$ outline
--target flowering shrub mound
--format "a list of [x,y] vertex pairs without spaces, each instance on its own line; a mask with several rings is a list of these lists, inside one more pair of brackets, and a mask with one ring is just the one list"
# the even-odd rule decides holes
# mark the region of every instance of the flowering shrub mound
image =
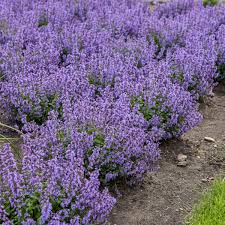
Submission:
[[144,173],[156,169],[156,163],[159,156],[158,146],[162,140],[177,137],[196,126],[203,119],[198,111],[198,101],[200,97],[209,94],[215,84],[215,80],[223,80],[225,76],[225,6],[204,3],[191,0],[178,0],[158,6],[152,13],[147,2],[132,0],[46,0],[13,0],[1,0],[0,5],[0,97],[1,103],[10,118],[15,121],[24,133],[22,149],[22,162],[17,162],[8,144],[0,151],[0,224],[103,224],[116,201],[108,192],[105,185],[121,177],[130,182],[141,179]]
[[42,152],[37,152],[33,153],[33,149],[25,148],[23,161],[21,170],[17,168],[16,162],[8,144],[1,150],[0,157],[0,161],[2,168],[0,174],[1,178],[0,217],[1,224],[69,224],[90,224],[94,222],[103,222],[106,216],[111,210],[116,200],[108,194],[107,189],[99,191],[100,184],[97,171],[90,172],[84,176],[84,170],[82,158],[76,156],[73,145],[64,152],[63,157],[55,148],[51,155],[44,156]]

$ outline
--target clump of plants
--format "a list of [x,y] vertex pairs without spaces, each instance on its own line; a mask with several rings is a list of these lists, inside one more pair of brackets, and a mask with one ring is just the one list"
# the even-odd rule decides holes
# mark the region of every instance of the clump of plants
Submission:
[[31,149],[25,148],[22,164],[18,166],[9,145],[5,145],[1,150],[0,157],[0,164],[2,169],[0,173],[1,189],[0,204],[1,202],[0,213],[0,224],[90,224],[96,222],[100,223],[104,222],[106,217],[115,203],[115,199],[108,193],[107,189],[100,190],[99,174],[97,170],[86,174],[84,170],[82,157],[78,157],[73,150],[68,148],[62,155],[59,148],[50,156],[43,158],[40,151],[33,154]]
[[0,5],[0,100],[8,118],[13,118],[23,137],[23,144],[21,148],[22,160],[16,160],[8,144],[0,152],[0,224],[61,224],[104,224],[116,200],[108,193],[106,186],[120,179],[133,184],[142,179],[144,174],[155,169],[159,154],[158,146],[163,140],[179,136],[196,126],[202,120],[198,109],[198,102],[201,97],[208,94],[215,85],[214,81],[224,77],[225,35],[224,29],[225,7],[222,3],[215,7],[203,7],[207,5],[215,5],[217,1],[203,1],[196,4],[194,0],[175,0],[165,4],[161,4],[151,13],[148,5],[144,1],[126,0],[92,1],[72,0],[62,1],[48,0],[44,1],[16,0],[12,2],[1,0]]

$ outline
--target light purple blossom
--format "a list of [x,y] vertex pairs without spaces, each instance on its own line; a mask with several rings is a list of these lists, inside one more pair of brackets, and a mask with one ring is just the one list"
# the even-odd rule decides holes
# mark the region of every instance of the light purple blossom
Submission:
[[[200,123],[202,117],[198,110],[198,101],[200,97],[209,94],[215,84],[215,79],[223,79],[225,75],[225,6],[221,4],[214,7],[204,7],[202,1],[186,0],[177,0],[157,6],[154,12],[150,12],[148,2],[132,0],[40,0],[1,0],[0,5],[0,101],[8,117],[25,133],[21,147],[22,161],[18,164],[9,145],[5,145],[0,152],[0,224],[10,224],[9,211],[17,218],[17,222],[26,225],[34,224],[39,220],[41,224],[53,225],[104,223],[115,202],[105,185],[121,177],[132,183],[143,178],[143,174],[156,169],[159,156],[158,147],[162,140],[180,136]],[[31,209],[26,205],[32,205]]]

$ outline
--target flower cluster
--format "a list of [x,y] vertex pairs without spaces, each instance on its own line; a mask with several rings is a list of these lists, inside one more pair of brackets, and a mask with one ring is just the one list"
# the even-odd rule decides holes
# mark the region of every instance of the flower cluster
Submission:
[[110,196],[107,189],[100,191],[99,171],[95,170],[86,174],[84,171],[84,163],[78,155],[79,153],[74,151],[74,145],[72,145],[63,152],[58,152],[61,148],[56,148],[51,152],[34,152],[30,147],[24,147],[24,156],[21,168],[17,168],[16,161],[8,144],[1,150],[0,157],[0,164],[2,168],[0,175],[1,187],[0,206],[0,224],[24,224],[28,225],[39,224],[49,224],[53,225],[58,224],[91,224],[95,222],[103,222],[115,203],[115,199]]
[[159,144],[163,140],[179,136],[196,126],[203,119],[198,110],[198,98],[208,94],[215,85],[215,80],[225,78],[225,6],[221,4],[214,6],[191,0],[178,0],[157,6],[152,13],[146,1],[126,0],[12,0],[1,0],[0,5],[0,100],[8,115],[24,132],[22,151],[23,160],[19,163],[15,160],[11,149],[7,144],[0,153],[0,206],[0,224],[81,224],[104,223],[115,202],[104,186],[120,177],[132,182],[136,179],[141,179],[144,173],[156,169],[156,162],[159,157]]

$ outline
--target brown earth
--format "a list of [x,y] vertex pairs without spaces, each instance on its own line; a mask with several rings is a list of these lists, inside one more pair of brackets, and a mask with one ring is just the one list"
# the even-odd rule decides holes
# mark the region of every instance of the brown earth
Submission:
[[[111,215],[109,224],[126,225],[183,225],[186,217],[192,209],[194,204],[198,201],[203,191],[207,189],[213,178],[225,170],[225,86],[220,86],[215,89],[215,96],[211,98],[207,98],[201,106],[201,110],[204,117],[203,121],[199,126],[185,134],[178,140],[172,140],[161,145],[161,151],[160,170],[155,173],[150,173],[145,176],[144,183],[134,188],[124,188],[120,191],[121,197],[119,197],[118,202]],[[181,153],[187,155],[188,166],[184,167],[177,167],[177,155]],[[215,142],[206,142],[203,137],[211,137],[215,139]]]

